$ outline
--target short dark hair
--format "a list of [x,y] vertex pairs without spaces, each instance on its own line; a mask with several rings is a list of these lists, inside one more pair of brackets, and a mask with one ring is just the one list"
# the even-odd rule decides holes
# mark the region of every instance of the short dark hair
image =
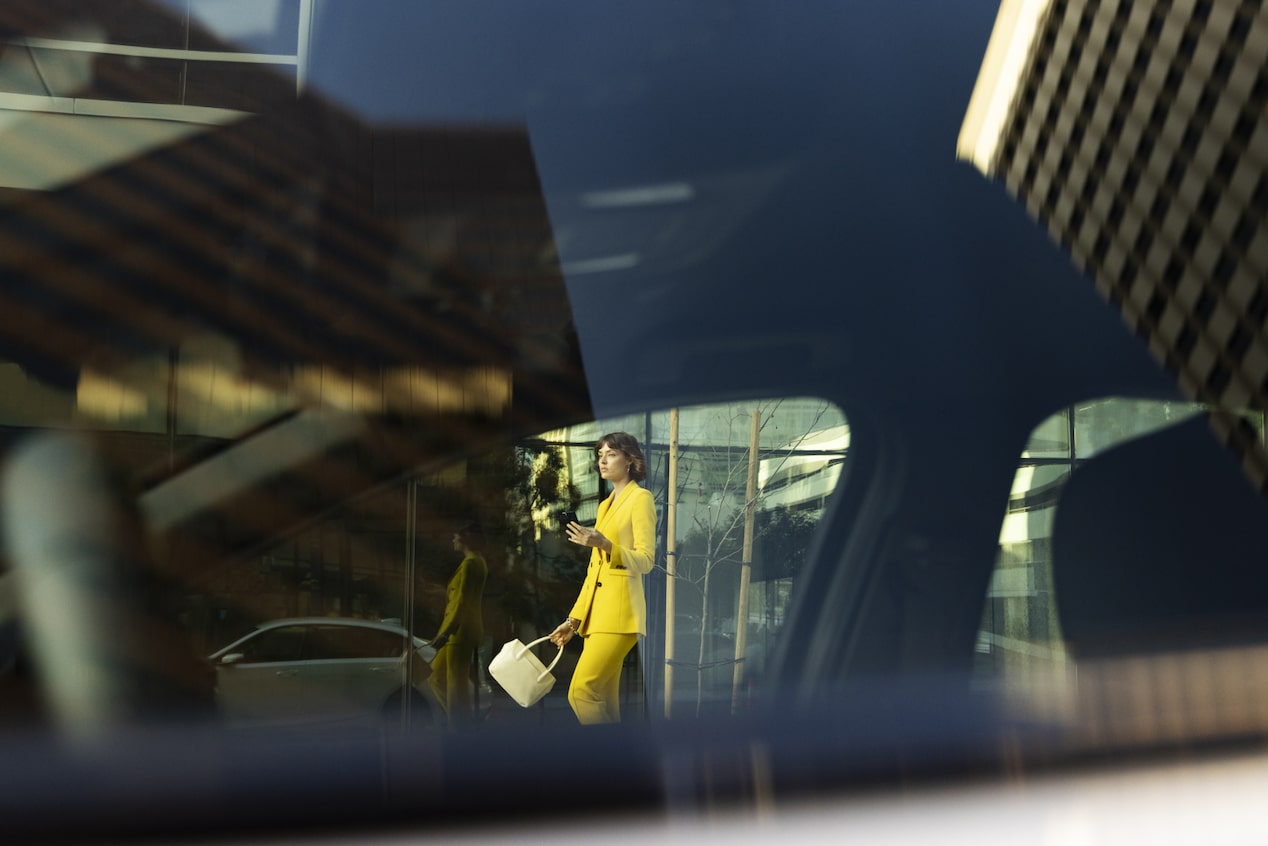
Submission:
[[600,438],[595,447],[596,456],[605,445],[623,453],[630,460],[629,475],[632,480],[642,482],[647,476],[647,464],[638,442],[632,435],[624,432],[613,432]]
[[454,533],[458,536],[462,543],[474,550],[478,550],[482,547],[483,541],[483,533],[480,526],[476,520],[468,520],[461,523],[455,528]]

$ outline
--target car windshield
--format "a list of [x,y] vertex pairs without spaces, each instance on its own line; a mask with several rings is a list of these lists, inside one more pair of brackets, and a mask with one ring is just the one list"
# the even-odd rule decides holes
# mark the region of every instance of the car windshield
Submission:
[[[197,835],[187,819],[214,819],[210,834],[286,830],[301,810],[321,836],[373,826],[487,823],[486,796],[511,796],[501,818],[542,817],[526,787],[537,771],[567,771],[577,810],[754,807],[812,795],[1144,752],[1263,735],[1258,685],[1268,630],[1265,407],[1268,402],[1268,141],[1268,22],[1255,2],[1144,2],[644,3],[635,8],[487,0],[5,0],[0,15],[0,737],[15,764],[0,780],[0,821],[17,835]],[[138,763],[112,788],[133,738]],[[1212,700],[1194,705],[1180,692],[1198,684]]]

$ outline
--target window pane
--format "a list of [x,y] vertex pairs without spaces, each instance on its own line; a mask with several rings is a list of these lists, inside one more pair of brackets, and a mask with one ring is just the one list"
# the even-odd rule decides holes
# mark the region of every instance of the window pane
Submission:
[[1078,405],[1050,417],[1036,427],[1021,457],[1001,530],[999,552],[989,588],[978,639],[976,677],[983,686],[1023,687],[1038,679],[1045,680],[1061,674],[1070,662],[1058,621],[1052,574],[1052,530],[1059,497],[1066,481],[1082,462],[1109,448],[1201,413],[1203,407],[1189,403],[1110,398]]
[[[297,49],[300,14],[300,0],[184,0],[188,5],[191,22],[189,44],[191,49],[216,51],[228,49],[235,49],[247,52],[294,55]],[[173,6],[181,0],[168,0]]]
[[244,663],[261,663],[299,660],[303,655],[305,636],[305,629],[301,627],[289,627],[267,631],[243,644]]
[[185,34],[184,16],[181,12],[149,0],[49,0],[33,10],[34,4],[12,4],[14,17],[9,23],[12,31],[39,37],[99,41],[103,43],[167,49],[175,49],[183,46]]
[[[585,423],[496,446],[348,503],[311,528],[223,566],[202,581],[208,591],[191,605],[189,619],[204,621],[198,635],[212,651],[239,626],[284,617],[305,615],[399,622],[420,638],[463,630],[481,672],[508,640],[529,642],[553,630],[573,607],[586,576],[591,550],[566,541],[558,515],[572,509],[586,526],[594,526],[600,504],[612,490],[595,468],[594,441],[611,431],[627,431],[639,441],[648,470],[641,484],[654,498],[657,517],[653,567],[647,575],[613,575],[641,579],[646,606],[646,633],[624,663],[620,691],[623,720],[667,714],[722,716],[744,709],[764,684],[764,660],[779,637],[816,529],[849,457],[850,433],[840,409],[819,399],[791,398],[686,407]],[[386,645],[378,632],[331,625],[307,647],[306,658],[400,656],[400,638]],[[581,647],[580,641],[566,650],[554,674],[559,681],[536,712],[542,721],[576,725],[566,694]],[[481,584],[464,600],[459,577],[466,553],[455,547],[454,535],[465,526],[479,533],[475,544],[486,567]],[[505,694],[495,685],[476,696],[477,707]],[[676,509],[674,538],[668,537],[670,508]],[[670,452],[671,430],[677,426],[677,454]]]
[[36,37],[59,38],[156,49],[232,50],[293,55],[296,51],[300,0],[46,0],[38,4],[7,4],[14,7],[0,10],[0,22],[8,31]]
[[93,57],[93,76],[90,83],[76,91],[63,92],[65,96],[144,103],[180,103],[182,77],[184,62],[174,59],[101,54]]
[[187,105],[232,109],[257,112],[295,100],[296,92],[295,67],[286,66],[200,61],[185,62],[185,76],[182,102]]
[[[299,0],[263,0],[254,3],[229,0],[173,0],[169,3],[115,3],[86,2],[72,14],[65,13],[47,18],[25,14],[8,21],[0,14],[0,91],[28,95],[84,98],[126,102],[197,105],[257,112],[295,97],[300,46]],[[253,53],[225,62],[222,54]]]
[[334,625],[330,626],[315,626],[310,629],[305,658],[313,660],[364,659],[384,657],[397,658],[402,654],[403,646],[401,638],[390,633],[370,628],[351,626]]
[[[543,434],[538,449],[528,457],[536,523],[534,539],[537,629],[550,630],[568,611],[584,576],[585,550],[579,560],[563,539],[553,515],[571,504],[584,524],[593,525],[608,490],[595,469],[594,443],[611,431],[628,431],[639,440],[648,464],[648,477],[642,484],[654,493],[659,520],[655,569],[644,579],[648,608],[648,635],[639,645],[638,659],[628,661],[622,688],[621,714],[648,714],[720,715],[743,709],[763,684],[764,660],[779,635],[812,537],[849,454],[849,429],[838,407],[807,397],[685,407],[600,421]],[[674,538],[668,538],[668,510],[676,508]],[[670,453],[671,431],[677,427],[677,453]],[[665,617],[669,592],[675,615]],[[750,510],[746,506],[751,475],[753,490]],[[756,433],[757,452],[750,452],[750,441]]]

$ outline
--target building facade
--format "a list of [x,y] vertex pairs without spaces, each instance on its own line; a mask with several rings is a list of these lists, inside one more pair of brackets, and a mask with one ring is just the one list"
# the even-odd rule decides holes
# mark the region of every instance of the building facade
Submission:
[[961,135],[959,153],[1006,188],[1069,254],[1194,400],[1211,405],[1216,433],[1240,455],[1247,474],[1261,490],[1268,485],[1268,461],[1256,432],[1236,415],[1243,408],[1263,409],[1268,398],[1268,221],[1268,15],[1257,0],[1053,0],[1004,3]]

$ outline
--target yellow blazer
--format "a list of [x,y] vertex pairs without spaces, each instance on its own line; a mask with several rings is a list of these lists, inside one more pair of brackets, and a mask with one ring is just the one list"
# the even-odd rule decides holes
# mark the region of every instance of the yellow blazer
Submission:
[[615,499],[611,495],[599,505],[595,528],[613,543],[611,554],[593,548],[586,577],[577,600],[569,616],[581,621],[577,632],[583,636],[596,632],[646,635],[646,607],[642,576],[651,571],[654,564],[656,515],[653,495],[631,479]]
[[483,593],[487,577],[487,565],[483,556],[473,553],[463,559],[448,583],[446,608],[437,634],[448,634],[457,639],[479,643],[484,637],[482,613]]

